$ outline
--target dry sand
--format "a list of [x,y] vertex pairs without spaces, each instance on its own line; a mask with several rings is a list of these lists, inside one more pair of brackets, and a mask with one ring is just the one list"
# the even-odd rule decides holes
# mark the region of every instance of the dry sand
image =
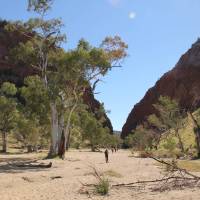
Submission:
[[[81,200],[90,199],[99,200],[103,199],[108,200],[143,200],[141,199],[150,200],[200,200],[200,189],[196,188],[193,188],[181,190],[173,190],[165,192],[153,192],[149,189],[139,190],[136,188],[114,188],[109,191],[109,194],[103,197],[92,193],[90,197],[86,194],[81,194],[82,188],[81,182],[84,183],[95,183],[95,179],[91,172],[93,172],[91,166],[96,168],[100,173],[110,170],[117,172],[119,176],[117,177],[108,176],[111,184],[132,182],[139,180],[149,180],[163,177],[161,170],[158,166],[156,166],[154,161],[150,159],[145,159],[129,157],[130,152],[121,150],[113,154],[110,152],[109,156],[110,158],[110,162],[106,164],[105,162],[103,153],[94,153],[87,151],[80,151],[71,151],[66,154],[67,159],[63,161],[58,159],[51,160],[53,164],[53,167],[49,169],[32,169],[28,168],[26,169],[15,167],[12,165],[8,165],[8,162],[13,164],[13,162],[25,161],[36,158],[38,154],[1,155],[0,156],[0,200],[74,200],[76,199]],[[53,179],[51,178],[57,176],[61,176],[62,178]],[[50,160],[39,161],[48,163]]]

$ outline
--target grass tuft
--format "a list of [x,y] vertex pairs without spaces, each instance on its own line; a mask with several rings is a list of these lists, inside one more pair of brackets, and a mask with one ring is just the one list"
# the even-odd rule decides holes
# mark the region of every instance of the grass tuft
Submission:
[[109,185],[110,187],[109,183],[108,179],[107,179],[103,177],[104,178],[100,179],[98,183],[95,187],[97,193],[101,195],[104,195],[108,194],[109,190]]

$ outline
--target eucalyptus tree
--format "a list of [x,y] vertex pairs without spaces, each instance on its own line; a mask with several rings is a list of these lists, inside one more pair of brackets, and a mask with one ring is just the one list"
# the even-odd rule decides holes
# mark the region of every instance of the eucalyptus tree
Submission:
[[158,117],[155,115],[150,115],[148,119],[151,124],[159,129],[162,133],[162,134],[166,133],[171,129],[173,129],[175,132],[175,136],[177,137],[181,151],[184,153],[185,152],[184,145],[182,141],[181,134],[180,136],[179,129],[181,129],[184,125],[184,120],[186,116],[186,112],[183,111],[179,106],[178,102],[169,98],[170,97],[164,96],[160,96],[158,101],[159,102],[153,105],[155,109],[156,109],[158,113]]
[[0,90],[0,131],[2,134],[2,152],[7,152],[7,136],[16,126],[16,121],[18,114],[17,107],[17,103],[14,97],[17,91],[17,90],[14,84],[8,82],[4,82],[1,87]]
[[80,114],[80,125],[82,132],[82,137],[83,141],[88,141],[92,151],[94,152],[94,151],[98,150],[99,147],[104,146],[108,146],[110,143],[110,134],[108,128],[103,128],[102,123],[98,120],[96,118],[94,114],[85,110],[81,113]]
[[27,148],[27,152],[31,152],[38,149],[37,148],[39,143],[40,135],[39,126],[37,126],[37,124],[36,120],[30,120],[24,117],[22,113],[20,113],[20,117],[17,121],[17,127],[15,131],[14,137],[24,145],[22,146]]
[[60,45],[65,39],[65,35],[61,34],[61,29],[63,25],[60,19],[47,19],[47,14],[54,0],[30,0],[28,6],[28,11],[33,11],[39,16],[36,18],[31,18],[25,23],[18,21],[8,25],[7,28],[10,31],[16,31],[20,32],[25,39],[15,48],[11,50],[10,55],[16,62],[25,64],[30,66],[35,69],[42,79],[44,85],[49,95],[49,106],[51,110],[51,130],[52,142],[50,152],[51,155],[55,155],[58,150],[57,137],[58,139],[58,121],[56,104],[57,98],[56,94],[53,94],[50,85],[50,75],[54,69],[49,62],[49,57],[52,51],[60,47]]
[[86,87],[88,87],[94,81],[96,86],[100,76],[104,76],[113,66],[119,65],[122,60],[126,57],[126,52],[127,46],[118,36],[106,38],[99,47],[92,47],[84,40],[81,39],[76,49],[66,52],[60,48],[61,43],[65,41],[65,35],[61,34],[62,23],[60,19],[46,19],[47,14],[54,0],[30,0],[28,9],[37,13],[39,17],[37,18],[31,19],[24,23],[18,21],[8,26],[9,31],[19,31],[25,36],[26,40],[22,42],[15,48],[11,50],[10,55],[17,62],[27,64],[36,70],[42,79],[44,86],[48,94],[51,117],[51,144],[50,155],[57,155],[58,149],[62,149],[62,156],[64,159],[65,149],[68,141],[70,124],[72,115],[77,106],[80,99]]
[[20,105],[20,119],[18,120],[18,124],[16,134],[15,133],[17,140],[18,140],[24,144],[28,149],[28,151],[32,151],[32,149],[37,149],[37,146],[41,146],[43,142],[42,143],[43,139],[47,141],[49,140],[50,126],[50,108],[49,104],[50,102],[47,90],[46,90],[44,85],[43,82],[40,77],[36,75],[37,76],[31,76],[27,77],[23,80],[25,85],[21,88],[19,89],[20,93],[20,98],[26,101]]
[[[200,158],[200,127],[197,119],[195,119],[195,118],[191,111],[188,111],[188,115],[191,117],[192,121],[195,126],[194,130],[195,136],[196,145],[197,151],[197,157]],[[199,116],[200,114],[199,110],[197,110],[197,116]]]
[[169,130],[169,128],[165,125],[161,119],[154,114],[152,114],[148,116],[147,120],[149,127],[150,125],[150,129],[154,134],[153,133],[154,137],[154,147],[156,150],[158,146],[164,134],[165,135]]
[[[63,128],[64,137],[61,137],[65,140],[62,144],[62,157],[64,157],[66,146],[69,141],[70,135],[69,129],[70,127],[71,117],[73,113],[77,107],[86,89],[91,86],[92,82],[96,84],[98,80],[114,67],[119,66],[122,60],[126,57],[126,53],[127,45],[122,41],[120,37],[116,36],[106,38],[99,47],[93,47],[86,41],[82,39],[79,42],[76,49],[65,52],[60,51],[61,55],[60,57],[56,52],[53,60],[54,66],[58,65],[56,78],[57,84],[53,84],[58,86],[57,91],[59,91],[60,98],[62,107],[61,111],[64,115],[66,109],[68,114],[67,120],[63,120],[64,130]],[[61,120],[65,118],[62,116]]]

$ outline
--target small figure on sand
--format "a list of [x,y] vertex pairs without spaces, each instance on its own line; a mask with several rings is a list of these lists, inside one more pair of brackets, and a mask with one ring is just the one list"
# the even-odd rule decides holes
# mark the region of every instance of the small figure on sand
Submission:
[[105,155],[105,160],[107,164],[108,162],[108,155],[109,153],[107,149],[106,149],[104,153]]

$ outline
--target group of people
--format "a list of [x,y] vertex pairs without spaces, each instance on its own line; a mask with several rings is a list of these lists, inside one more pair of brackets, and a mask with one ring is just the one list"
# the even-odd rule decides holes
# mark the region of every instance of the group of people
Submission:
[[[104,150],[105,158],[106,163],[110,162],[109,161],[109,152],[107,148],[106,148],[105,152]],[[116,147],[111,147],[112,154],[113,153],[118,151],[118,148]]]

